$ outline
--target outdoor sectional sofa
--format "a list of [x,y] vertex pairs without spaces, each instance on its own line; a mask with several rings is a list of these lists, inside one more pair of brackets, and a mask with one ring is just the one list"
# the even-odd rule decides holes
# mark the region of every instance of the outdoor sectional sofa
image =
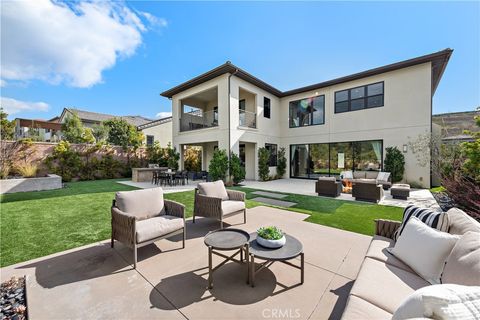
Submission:
[[[416,290],[431,284],[414,272],[410,267],[388,252],[387,248],[393,247],[395,243],[393,239],[395,231],[400,227],[401,223],[396,221],[376,220],[376,234],[372,240],[356,280],[350,292],[347,304],[342,317],[343,320],[358,319],[390,319],[402,302]],[[462,235],[468,232],[480,233],[480,223],[475,220],[462,211],[456,208],[452,208],[447,212],[449,223],[449,234]],[[475,278],[467,281],[479,282],[480,276],[478,262],[471,273],[479,272],[479,277]],[[458,276],[462,277],[461,270]],[[464,285],[466,283],[456,283]]]
[[345,179],[354,182],[356,181],[361,182],[374,182],[377,184],[382,185],[384,190],[388,190],[392,185],[391,179],[391,175],[389,172],[367,171],[343,171],[340,176],[341,179]]

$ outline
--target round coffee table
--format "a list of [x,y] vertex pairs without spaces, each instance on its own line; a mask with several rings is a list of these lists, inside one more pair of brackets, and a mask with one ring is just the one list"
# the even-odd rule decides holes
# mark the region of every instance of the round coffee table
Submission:
[[[213,272],[229,261],[231,261],[243,264],[243,252],[245,251],[246,266],[247,272],[247,284],[249,280],[249,264],[248,262],[249,250],[248,243],[249,245],[250,235],[246,232],[242,230],[233,228],[228,228],[226,229],[220,229],[210,232],[205,236],[204,241],[205,244],[208,248],[209,272],[208,283],[208,287],[210,290],[213,286]],[[212,266],[212,255],[214,254],[223,257],[225,260],[214,268]],[[232,250],[236,250],[232,256],[228,256],[218,251],[230,251]],[[234,258],[240,253],[240,261]]]
[[[267,248],[260,245],[256,242],[257,234],[256,232],[250,234],[249,251],[250,259],[250,277],[249,281],[253,288],[255,284],[255,276],[261,270],[270,266],[275,262],[281,262],[295,268],[300,269],[301,273],[301,285],[304,281],[304,260],[303,245],[299,240],[292,236],[285,234],[286,242],[284,246],[280,248],[274,249]],[[288,261],[297,257],[300,256],[300,267]],[[255,258],[266,260],[257,268],[255,265]]]

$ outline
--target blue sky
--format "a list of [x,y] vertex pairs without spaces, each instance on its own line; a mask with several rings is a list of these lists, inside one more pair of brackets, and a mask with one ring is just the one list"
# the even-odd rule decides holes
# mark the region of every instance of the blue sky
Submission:
[[[142,115],[154,119],[159,112],[170,112],[170,100],[159,97],[159,93],[229,60],[233,63],[282,91],[338,77],[441,50],[450,47],[454,52],[434,97],[434,113],[471,110],[480,105],[480,2],[415,2],[389,3],[315,2],[288,3],[284,2],[239,3],[139,2],[115,3],[114,11],[126,5],[132,14],[117,20],[119,24],[129,26],[123,32],[116,28],[97,34],[105,26],[111,26],[94,14],[84,24],[73,21],[86,12],[100,12],[104,9],[85,7],[83,11],[74,4],[62,7],[62,11],[45,2],[52,15],[50,24],[48,19],[38,27],[25,8],[12,7],[5,9],[2,2],[2,104],[14,104],[12,117],[35,118],[50,118],[59,114],[64,107],[72,106],[82,109],[119,115]],[[30,19],[22,21],[14,14],[21,10]],[[34,41],[35,32],[41,32],[42,41]],[[62,39],[69,31],[73,41]],[[75,9],[73,16],[66,10]],[[13,47],[9,53],[5,47]]]

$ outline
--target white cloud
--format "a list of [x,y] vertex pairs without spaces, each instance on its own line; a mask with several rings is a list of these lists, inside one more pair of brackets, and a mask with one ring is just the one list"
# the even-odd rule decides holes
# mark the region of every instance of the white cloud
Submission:
[[163,18],[159,18],[147,12],[138,11],[138,14],[142,16],[153,26],[167,27],[168,25],[168,24],[167,20]]
[[172,113],[170,112],[160,112],[156,114],[156,117],[161,119],[162,118],[171,117],[172,115]]
[[7,114],[11,115],[17,113],[28,111],[40,111],[44,112],[49,110],[49,106],[46,102],[32,102],[22,101],[11,98],[4,97],[0,97],[0,105],[4,110]]
[[148,13],[137,14],[123,2],[108,2],[98,1],[61,3],[48,0],[37,0],[33,1],[2,1],[1,20],[1,79],[26,81],[36,79],[55,84],[64,83],[76,87],[89,87],[102,81],[102,72],[114,66],[118,59],[132,56],[142,42],[142,33],[153,24],[163,20]]
[[0,87],[5,87],[7,84],[7,82],[2,79],[0,79]]

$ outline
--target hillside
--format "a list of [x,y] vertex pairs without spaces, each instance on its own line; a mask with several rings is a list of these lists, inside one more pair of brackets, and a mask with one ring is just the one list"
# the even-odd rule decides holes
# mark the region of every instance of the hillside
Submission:
[[448,113],[433,115],[432,118],[433,123],[440,125],[442,128],[442,136],[447,137],[462,135],[465,130],[476,131],[480,131],[480,128],[475,124],[474,117],[476,116],[480,116],[480,111],[468,111],[464,112],[460,112]]

